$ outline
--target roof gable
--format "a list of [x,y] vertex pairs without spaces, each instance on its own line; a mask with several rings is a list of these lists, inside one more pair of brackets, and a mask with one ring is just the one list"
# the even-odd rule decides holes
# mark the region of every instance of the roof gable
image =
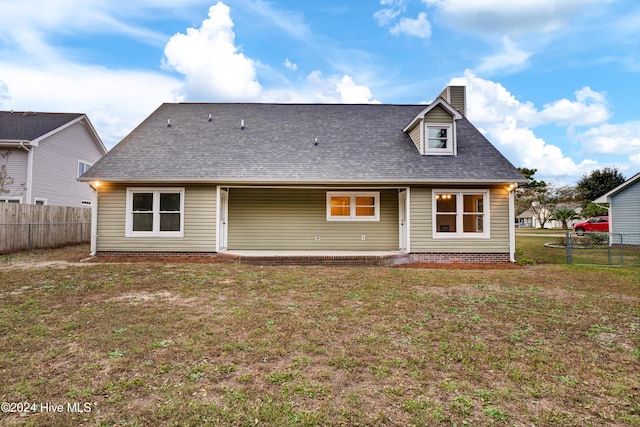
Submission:
[[81,122],[86,126],[96,145],[103,155],[107,150],[95,129],[85,114],[77,113],[52,113],[0,111],[0,142],[23,143],[28,143],[33,146],[38,146],[39,142],[56,133],[76,123]]
[[640,182],[640,173],[637,174],[613,189],[601,196],[597,198],[594,202],[599,203],[608,203],[611,197],[617,194],[638,182]]
[[462,114],[441,97],[439,97],[420,112],[414,117],[411,121],[403,130],[405,132],[409,132],[416,126],[425,119],[428,113],[440,106],[445,111],[450,114],[453,120],[459,120],[463,117]]

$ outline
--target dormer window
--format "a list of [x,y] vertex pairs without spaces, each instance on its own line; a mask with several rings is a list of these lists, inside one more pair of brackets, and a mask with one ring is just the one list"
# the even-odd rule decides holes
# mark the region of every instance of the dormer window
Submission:
[[423,155],[457,155],[456,130],[456,122],[462,119],[463,115],[443,98],[439,97],[418,114],[403,130],[407,133],[418,150]]
[[436,125],[428,124],[426,127],[427,142],[426,140],[425,152],[431,154],[453,154],[452,125]]

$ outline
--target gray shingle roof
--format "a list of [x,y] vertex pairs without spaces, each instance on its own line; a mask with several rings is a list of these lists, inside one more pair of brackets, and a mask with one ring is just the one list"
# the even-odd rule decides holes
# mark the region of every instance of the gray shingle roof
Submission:
[[[88,180],[154,182],[278,183],[283,182],[310,183],[407,182],[524,182],[523,177],[465,117],[457,122],[457,156],[422,156],[403,129],[426,106],[416,105],[282,104],[231,103],[168,103],[162,105],[89,170],[81,179]],[[245,128],[239,127],[243,119]]]
[[76,113],[44,113],[0,111],[0,140],[9,140],[32,141],[83,115]]

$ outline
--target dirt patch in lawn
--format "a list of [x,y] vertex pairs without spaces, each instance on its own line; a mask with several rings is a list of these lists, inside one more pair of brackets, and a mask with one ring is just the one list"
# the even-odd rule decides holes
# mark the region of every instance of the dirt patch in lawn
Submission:
[[410,264],[398,265],[397,268],[411,268],[434,269],[445,269],[468,270],[496,270],[519,269],[524,269],[526,266],[510,263],[414,263]]

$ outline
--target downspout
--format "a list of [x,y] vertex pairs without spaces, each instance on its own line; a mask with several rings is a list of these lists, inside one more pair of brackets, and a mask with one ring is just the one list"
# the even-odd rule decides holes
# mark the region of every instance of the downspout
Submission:
[[517,188],[517,184],[513,184],[512,189],[508,189],[509,201],[509,244],[510,260],[512,263],[516,263],[515,256],[516,249],[515,232],[515,188]]
[[24,141],[20,141],[19,145],[23,149],[28,152],[27,165],[27,176],[25,200],[25,204],[32,204],[32,195],[33,173],[33,149],[26,147]]
[[97,248],[97,233],[98,211],[98,200],[99,198],[98,189],[92,182],[90,185],[93,191],[92,197],[91,228],[90,254],[91,257],[96,256]]

